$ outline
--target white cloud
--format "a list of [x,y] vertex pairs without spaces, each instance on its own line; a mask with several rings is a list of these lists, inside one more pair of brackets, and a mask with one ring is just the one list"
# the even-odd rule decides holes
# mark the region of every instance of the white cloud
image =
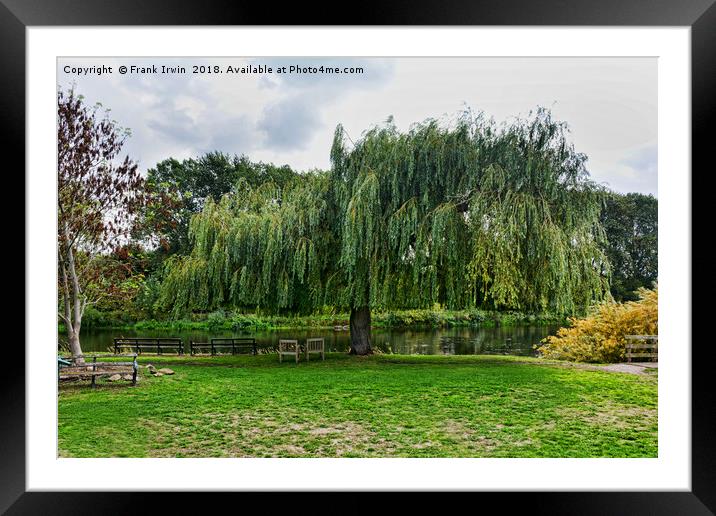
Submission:
[[[168,157],[187,158],[212,149],[248,155],[253,159],[291,165],[298,169],[327,168],[334,128],[340,122],[354,139],[371,126],[393,115],[397,126],[404,131],[414,122],[459,113],[466,105],[494,117],[499,122],[542,106],[551,108],[555,118],[568,122],[576,149],[589,155],[588,167],[594,179],[620,191],[656,192],[657,70],[655,58],[284,58],[249,59],[197,58],[105,59],[72,58],[58,61],[58,84],[65,88],[74,79],[78,89],[90,102],[101,101],[121,124],[132,129],[133,135],[125,150],[145,169]],[[238,75],[216,74],[156,75],[142,76],[113,74],[74,77],[62,72],[63,64],[79,65],[164,64],[185,66],[190,73],[192,64],[217,65],[263,64],[274,67],[296,65],[301,66],[364,67],[363,74],[256,74]]]

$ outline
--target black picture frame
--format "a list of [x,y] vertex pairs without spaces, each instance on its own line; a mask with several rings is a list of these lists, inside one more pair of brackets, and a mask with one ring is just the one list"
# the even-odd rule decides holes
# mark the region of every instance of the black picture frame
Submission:
[[[0,0],[0,62],[3,79],[0,83],[0,117],[5,135],[1,141],[4,149],[24,149],[25,124],[25,70],[26,48],[25,29],[30,26],[195,25],[362,25],[659,26],[691,26],[692,120],[692,192],[705,191],[697,187],[714,164],[708,148],[713,145],[709,129],[716,126],[716,0],[571,0],[532,0],[427,2],[423,0],[388,3],[368,1],[342,15],[340,9],[302,3],[279,5],[262,2],[246,3],[228,0],[209,0],[199,3],[186,0],[122,0]],[[713,421],[716,389],[711,385],[713,345],[708,339],[699,339],[696,326],[692,340],[692,397],[692,490],[688,492],[569,492],[479,493],[480,497],[539,514],[716,514],[716,426]],[[0,511],[9,514],[108,514],[174,510],[186,504],[185,493],[131,493],[25,492],[25,359],[19,355],[13,358],[13,367],[2,370],[5,384],[0,394],[2,417],[0,445]],[[355,503],[343,503],[340,507],[366,512],[373,507],[370,493],[351,493]],[[242,497],[242,506],[249,501],[247,493],[208,493],[214,507],[231,497]],[[711,234],[702,219],[692,216],[692,235]],[[692,273],[707,277],[707,260],[692,259]],[[692,321],[704,320],[706,306],[692,303]],[[333,506],[313,503],[310,510],[336,512]],[[256,495],[275,504],[277,494]],[[24,154],[19,156],[17,170],[25,170]],[[411,501],[423,504],[423,495],[413,493]],[[292,507],[303,504],[292,495]]]

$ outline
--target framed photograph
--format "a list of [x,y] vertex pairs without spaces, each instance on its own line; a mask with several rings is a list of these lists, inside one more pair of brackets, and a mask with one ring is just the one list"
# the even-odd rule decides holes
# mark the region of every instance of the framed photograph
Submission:
[[327,16],[217,3],[129,4],[1,0],[0,13],[8,149],[23,148],[26,191],[26,333],[24,366],[7,370],[0,509],[9,513],[127,512],[138,503],[135,492],[189,491],[224,492],[298,491],[377,492],[460,491],[514,497],[541,513],[713,514],[716,508],[708,339],[696,339],[691,297],[692,269],[692,170],[705,168],[707,128],[712,127],[716,9],[711,1],[578,3],[566,10],[557,2],[391,6],[346,24]]

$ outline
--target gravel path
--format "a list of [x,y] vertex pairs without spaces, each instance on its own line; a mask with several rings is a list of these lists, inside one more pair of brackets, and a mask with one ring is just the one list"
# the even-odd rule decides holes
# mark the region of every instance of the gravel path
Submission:
[[650,368],[658,368],[658,363],[620,363],[618,364],[613,364],[605,366],[598,366],[599,369],[607,371],[627,373],[640,375],[645,373],[645,369]]

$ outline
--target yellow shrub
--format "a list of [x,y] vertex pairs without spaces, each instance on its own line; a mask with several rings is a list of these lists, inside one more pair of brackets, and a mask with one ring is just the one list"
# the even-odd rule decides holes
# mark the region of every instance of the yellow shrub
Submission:
[[640,300],[625,303],[607,302],[597,305],[585,319],[572,318],[568,327],[560,328],[555,336],[547,337],[539,349],[540,355],[546,358],[586,362],[619,362],[624,360],[625,346],[625,335],[649,334],[654,335],[658,334],[658,287],[653,290],[639,289]]

